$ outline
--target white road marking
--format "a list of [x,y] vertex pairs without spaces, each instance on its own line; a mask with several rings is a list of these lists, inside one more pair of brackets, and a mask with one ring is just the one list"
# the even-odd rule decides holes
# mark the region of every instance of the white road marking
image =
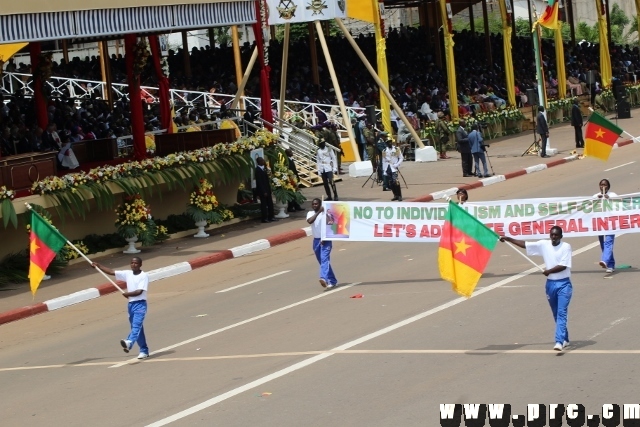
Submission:
[[595,334],[588,338],[588,340],[592,340],[598,336],[606,332],[611,329],[618,324],[624,321],[630,319],[628,318],[621,318],[614,321],[608,326]]
[[262,281],[268,279],[290,272],[292,270],[285,270],[287,271],[282,271],[277,273],[257,279],[238,285],[222,290],[215,292],[218,293],[222,293],[237,289],[248,285]]
[[635,161],[631,161],[633,162],[630,162],[617,166],[607,169],[603,170],[605,171],[609,171],[626,166],[635,163]]
[[[333,355],[337,352],[346,350],[391,332],[461,303],[466,302],[467,298],[460,297],[444,304],[371,333],[322,353],[246,384],[214,397],[175,414],[148,425],[147,427],[161,427],[213,406],[230,398],[274,380],[323,360]],[[530,268],[530,269],[500,281],[476,291],[471,299],[536,272],[540,272],[538,268]],[[599,242],[594,242],[574,252],[575,256],[599,245]]]
[[[214,335],[249,323],[269,316],[323,297],[335,294],[339,292],[350,288],[361,283],[362,282],[354,282],[354,283],[339,286],[329,292],[324,292],[315,296],[271,311],[236,323],[184,341],[178,343],[167,347],[165,347],[151,353],[150,356],[188,344]],[[139,361],[135,358],[110,366],[110,368],[118,368],[134,362]]]

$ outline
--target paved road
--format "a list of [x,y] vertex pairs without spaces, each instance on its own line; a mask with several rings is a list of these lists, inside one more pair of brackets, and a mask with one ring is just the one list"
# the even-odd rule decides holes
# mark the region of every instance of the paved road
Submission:
[[[574,347],[561,355],[552,351],[554,326],[543,289],[544,277],[508,246],[499,244],[473,298],[460,300],[438,276],[436,244],[395,244],[337,243],[334,248],[334,266],[342,286],[324,293],[316,280],[317,263],[311,254],[309,239],[302,239],[249,256],[230,260],[153,284],[146,331],[154,356],[141,363],[122,353],[118,342],[128,331],[125,300],[117,294],[1,326],[0,344],[0,412],[5,426],[212,426],[391,426],[438,426],[439,403],[511,403],[514,413],[525,413],[527,403],[582,403],[589,414],[599,414],[603,403],[634,403],[640,346],[636,337],[640,319],[635,303],[639,276],[635,268],[620,270],[610,279],[604,279],[594,238],[570,239],[574,252],[574,297],[570,310],[570,333]],[[618,195],[640,191],[639,145],[615,151],[608,163],[580,161],[473,191],[473,200],[588,195],[596,192],[599,179],[608,177]],[[616,257],[619,264],[637,265],[636,234],[616,238]]]

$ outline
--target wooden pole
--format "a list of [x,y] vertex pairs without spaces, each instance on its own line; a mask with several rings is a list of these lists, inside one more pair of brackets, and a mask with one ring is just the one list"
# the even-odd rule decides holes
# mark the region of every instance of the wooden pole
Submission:
[[[389,91],[384,85],[362,51],[340,19],[336,18],[336,22],[342,31],[344,35],[358,55],[369,72],[378,85],[380,89],[388,99],[391,105],[392,105],[396,112],[410,132],[417,145],[424,149],[424,145],[413,127],[404,114],[402,110],[393,98]],[[342,99],[341,95],[339,99]]]
[[232,110],[237,108],[239,102],[242,94],[243,93],[250,74],[255,63],[258,57],[258,50],[257,45],[254,49],[253,53],[249,62],[246,69],[241,82],[238,87],[238,90],[235,96],[231,106]]
[[[482,0],[482,6],[484,25],[485,40],[485,44],[486,58],[490,69],[493,70],[493,65],[491,45],[490,35],[489,28],[489,24],[487,8],[487,0]],[[456,94],[453,95],[456,96]]]
[[283,52],[282,65],[280,88],[279,113],[279,117],[282,121],[284,118],[284,112],[286,92],[287,71],[289,48],[290,23],[285,23]]
[[182,31],[182,40],[184,68],[185,75],[188,77],[192,77],[191,66],[188,43],[187,32],[188,31]]
[[470,30],[472,34],[475,34],[475,26],[473,9],[473,5],[470,5],[468,9],[469,11],[469,16]]
[[[231,27],[232,33],[232,40],[234,59],[235,66],[236,82],[239,89],[242,81],[243,76],[241,56],[239,42],[239,37],[238,28],[236,24]],[[244,99],[243,101],[244,94],[244,90],[240,94],[240,108],[244,110]]]
[[112,90],[112,78],[111,74],[109,53],[108,46],[107,40],[99,42],[101,62],[102,79],[105,83],[103,94],[103,99],[108,102],[111,110],[112,104],[108,101],[110,101]]
[[70,63],[69,62],[68,47],[68,43],[66,39],[63,39],[62,42],[63,58],[66,64]]
[[120,39],[116,39],[115,41],[116,57],[119,57],[120,53]]
[[316,19],[315,24],[318,36],[332,81],[335,94],[339,104],[344,123],[356,162],[363,161],[360,157],[358,148],[356,143],[350,118],[347,112],[342,95],[333,64],[324,35],[320,21]]
[[318,59],[316,45],[315,28],[312,22],[308,22],[309,44],[311,57],[312,75],[314,84],[317,86],[320,84],[318,66]]
[[573,5],[572,0],[565,0],[565,3],[568,17],[567,21],[568,21],[570,27],[570,31],[571,43],[572,47],[575,47],[576,43],[575,30],[575,24],[573,12]]
[[[443,59],[443,39],[440,38],[440,33],[439,28],[441,24],[439,17],[441,15],[438,8],[438,1],[434,0],[431,4],[432,4],[432,14],[434,22],[433,30],[434,32],[434,44],[435,62],[438,67],[442,69],[444,64]],[[444,31],[443,34],[444,37]]]

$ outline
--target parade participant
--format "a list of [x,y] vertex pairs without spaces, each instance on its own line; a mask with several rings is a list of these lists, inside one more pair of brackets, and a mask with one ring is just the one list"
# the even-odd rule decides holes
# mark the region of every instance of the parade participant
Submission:
[[[337,171],[337,162],[336,155],[333,149],[327,147],[324,139],[320,139],[318,143],[318,148],[316,157],[317,163],[317,170],[322,179],[327,197],[327,201],[338,200],[337,191],[333,180],[333,176]],[[331,197],[331,189],[333,189],[333,200]]]
[[122,295],[128,299],[128,311],[131,330],[127,338],[120,341],[122,347],[124,352],[128,353],[136,342],[140,348],[140,352],[137,358],[142,360],[149,357],[149,349],[146,340],[143,324],[147,311],[147,294],[149,279],[149,275],[141,270],[143,260],[139,257],[133,257],[130,262],[131,270],[114,270],[95,262],[92,263],[92,267],[97,268],[107,274],[114,276],[118,280],[126,282],[127,290]]
[[[601,267],[606,269],[606,273],[613,273],[615,268],[615,261],[613,252],[615,235],[602,235],[598,236],[602,252],[602,256],[599,264]],[[595,198],[604,199],[608,199],[611,197],[617,197],[616,193],[610,191],[610,183],[608,179],[602,179],[599,183],[600,192],[594,195]]]
[[321,231],[325,221],[324,207],[322,205],[322,201],[318,198],[314,198],[311,205],[313,209],[307,213],[307,223],[311,225],[313,240],[312,246],[315,255],[320,265],[319,281],[322,286],[327,289],[331,289],[337,286],[338,282],[336,278],[330,263],[330,258],[332,247],[332,241],[323,241],[321,238]]
[[394,147],[391,140],[385,140],[386,147],[382,155],[382,167],[383,173],[387,176],[389,189],[390,187],[394,196],[391,200],[394,201],[403,201],[402,197],[401,188],[398,180],[399,168],[404,159],[401,151],[398,147]]
[[504,236],[499,237],[501,242],[510,242],[526,250],[528,255],[541,255],[545,263],[543,274],[547,277],[545,290],[556,324],[554,350],[561,351],[569,345],[569,336],[567,326],[568,308],[573,292],[571,281],[571,266],[572,250],[569,244],[561,241],[564,231],[558,226],[553,226],[550,231],[550,240],[528,241],[523,241]]

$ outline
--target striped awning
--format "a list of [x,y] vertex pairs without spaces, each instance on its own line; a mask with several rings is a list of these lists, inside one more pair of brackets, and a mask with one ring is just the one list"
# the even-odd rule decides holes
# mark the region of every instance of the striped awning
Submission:
[[210,3],[129,8],[55,12],[9,15],[0,15],[0,43],[8,43],[79,38],[116,36],[130,33],[163,32],[222,26],[249,24],[256,22],[254,1],[233,1]]

